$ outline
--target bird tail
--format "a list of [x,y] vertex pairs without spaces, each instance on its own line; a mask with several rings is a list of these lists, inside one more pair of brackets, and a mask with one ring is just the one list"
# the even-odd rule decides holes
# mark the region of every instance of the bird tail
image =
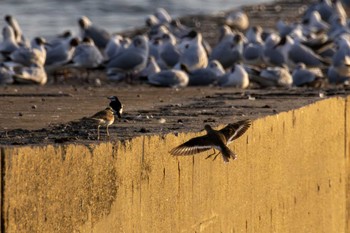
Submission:
[[223,159],[225,163],[229,162],[229,160],[231,157],[234,161],[237,157],[236,154],[230,150],[226,145],[225,147],[223,147],[221,152],[222,154]]

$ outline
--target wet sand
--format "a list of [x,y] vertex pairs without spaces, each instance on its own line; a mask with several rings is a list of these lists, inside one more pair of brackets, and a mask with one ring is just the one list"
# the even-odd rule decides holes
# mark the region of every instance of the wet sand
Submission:
[[0,102],[2,109],[0,113],[0,145],[19,145],[74,142],[79,143],[89,143],[97,140],[97,127],[89,121],[84,119],[105,108],[109,103],[108,96],[117,95],[124,105],[124,113],[121,120],[117,119],[110,127],[111,139],[106,138],[105,128],[102,128],[101,141],[112,140],[126,140],[139,135],[147,135],[173,133],[202,130],[205,123],[215,126],[232,122],[242,119],[253,119],[301,107],[327,97],[338,95],[346,95],[350,93],[350,89],[333,89],[319,90],[302,88],[290,89],[238,90],[240,89],[211,87],[197,88],[190,87],[182,89],[158,88],[145,85],[132,86],[122,85],[113,85],[96,88],[92,88],[88,86],[77,87],[61,86],[36,87],[32,86],[13,86],[1,89]]

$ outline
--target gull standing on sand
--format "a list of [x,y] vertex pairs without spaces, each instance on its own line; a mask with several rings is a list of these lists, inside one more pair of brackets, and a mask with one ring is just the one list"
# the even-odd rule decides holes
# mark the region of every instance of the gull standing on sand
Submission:
[[286,63],[291,68],[295,67],[297,63],[303,63],[308,67],[321,67],[328,63],[328,62],[314,52],[309,48],[299,42],[299,41],[295,40],[289,36],[286,36],[281,39],[278,45],[278,46],[282,46],[280,48]]
[[286,22],[281,19],[279,19],[276,24],[276,27],[278,31],[278,35],[282,37],[284,37],[290,34],[293,29],[295,28],[295,24],[290,24]]
[[245,31],[249,26],[249,19],[246,13],[242,11],[233,11],[227,15],[224,23],[232,28],[237,29],[240,31]]
[[242,56],[244,44],[243,43],[243,39],[242,35],[238,34],[233,35],[232,31],[227,29],[227,26],[224,26],[220,29],[221,33],[221,39],[218,44],[214,47],[210,56],[209,57],[210,60],[218,60],[226,70],[228,68],[230,67],[235,63],[240,61]]
[[123,37],[119,35],[113,35],[109,40],[104,50],[104,56],[105,60],[108,60],[115,56],[117,56],[119,53],[123,48]]
[[157,17],[153,14],[149,15],[148,15],[145,20],[145,24],[147,27],[151,27],[159,25],[160,23]]
[[14,17],[10,15],[6,15],[5,18],[5,20],[8,25],[8,26],[12,27],[13,30],[15,35],[15,39],[17,43],[23,46],[27,46],[28,44],[28,43],[23,34],[18,22]]
[[264,43],[262,39],[262,34],[263,30],[262,27],[258,26],[253,26],[251,27],[250,27],[248,31],[247,31],[245,36],[248,41],[248,43],[261,44],[263,44]]
[[328,68],[327,75],[329,83],[334,84],[345,84],[345,82],[348,86],[350,83],[349,84],[350,79],[350,75],[343,75],[339,74],[336,68],[333,65]]
[[247,64],[259,66],[264,63],[263,59],[264,43],[262,36],[263,31],[262,27],[258,26],[251,26],[246,33],[246,38],[248,42],[245,44],[242,55],[243,60],[245,64]]
[[185,36],[192,30],[191,28],[186,26],[182,24],[180,20],[177,18],[178,19],[173,19],[168,26],[171,33],[178,38],[181,38]]
[[168,33],[163,34],[159,48],[159,55],[158,64],[163,68],[171,68],[175,66],[179,61],[180,57],[180,52],[176,44],[176,39],[174,35],[173,36],[170,32]]
[[347,36],[340,36],[336,42],[337,48],[337,49],[332,59],[332,64],[333,68],[338,75],[347,77],[350,76],[350,44],[349,37]]
[[325,31],[329,29],[329,25],[325,22],[323,21],[319,12],[317,11],[312,11],[310,14],[308,19],[306,20],[304,20],[304,27],[307,27],[309,31],[316,32],[321,32]]
[[161,69],[157,63],[154,57],[153,56],[149,56],[148,58],[148,62],[146,67],[140,72],[139,77],[142,78],[146,78],[152,75],[161,71]]
[[[153,85],[157,86],[172,87],[176,88],[180,87],[184,87],[188,85],[189,81],[189,78],[186,72],[182,70],[172,69],[168,69],[170,70],[163,70],[157,73],[151,74],[153,75],[148,76],[148,82]],[[181,65],[182,69],[187,69],[183,67],[185,65]]]
[[247,64],[259,66],[263,63],[263,57],[262,59],[263,53],[263,44],[253,43],[248,43],[244,48],[242,56],[244,63]]
[[262,56],[264,63],[268,65],[269,66],[283,66],[285,63],[286,62],[282,53],[277,47],[278,44],[280,40],[280,37],[276,34],[270,34],[267,39],[266,38],[265,44],[263,47],[263,52]]
[[132,75],[140,72],[146,67],[148,59],[149,51],[148,41],[147,37],[141,35],[137,35],[139,36],[134,37],[131,44],[128,48],[124,50],[118,55],[111,58],[106,65],[108,74],[113,73],[124,73]]
[[220,77],[224,75],[225,71],[220,63],[216,60],[211,60],[206,68],[202,68],[192,71],[188,71],[189,79],[189,86],[205,86],[216,83]]
[[89,18],[85,17],[87,16],[83,16],[79,18],[78,23],[80,27],[81,31],[81,34],[82,38],[89,37],[93,40],[95,44],[99,49],[103,50],[106,46],[110,39],[110,33],[106,30],[97,26],[93,25]]
[[192,71],[197,69],[206,67],[208,64],[208,59],[206,51],[202,43],[202,34],[198,32],[194,31],[191,31],[183,40],[179,45],[180,55],[179,61],[175,67],[179,68],[181,64],[185,65],[188,69],[188,70]]
[[235,64],[231,69],[231,71],[221,77],[218,81],[218,85],[221,86],[226,86],[224,87],[230,86],[238,88],[246,89],[249,85],[249,76],[248,74],[242,65],[238,64]]
[[2,60],[6,60],[6,56],[7,58],[13,51],[17,50],[19,46],[18,45],[16,41],[13,29],[9,26],[6,25],[2,30],[3,41],[0,44],[0,61]]
[[47,80],[47,75],[45,70],[43,66],[42,66],[35,63],[28,67],[22,66],[17,66],[13,67],[13,78],[17,83],[30,84],[38,84],[42,85],[46,84]]
[[51,73],[60,68],[72,59],[75,49],[78,46],[79,42],[78,38],[73,38],[68,41],[65,40],[61,42],[63,43],[58,44],[54,47],[47,49],[47,55],[45,63],[45,68],[47,72]]
[[37,37],[32,40],[30,48],[26,47],[20,47],[16,50],[11,53],[9,57],[12,61],[23,65],[28,67],[34,64],[39,66],[43,66],[45,64],[46,58],[46,53],[45,44],[47,44],[45,39],[41,37]]
[[[227,146],[235,140],[243,135],[247,131],[251,124],[251,120],[243,120],[232,124],[229,124],[225,127],[220,130],[215,130],[209,125],[205,125],[204,128],[206,130],[207,134],[203,136],[196,137],[191,139],[177,147],[171,150],[170,153],[175,156],[186,155],[191,155],[199,153],[213,149],[215,152],[206,157],[206,159],[214,155],[214,161],[220,152],[225,163],[229,162],[229,158],[234,160],[238,157],[234,152],[230,150]],[[216,155],[215,149],[219,151]]]
[[4,66],[1,62],[0,65],[0,85],[12,84],[14,82],[13,75],[13,74],[9,68]]
[[66,64],[72,64],[73,67],[84,68],[96,68],[100,66],[100,65],[103,61],[103,57],[101,53],[97,47],[95,46],[94,42],[91,38],[87,37],[85,37],[82,42],[78,45],[76,47],[72,57],[71,61]]
[[154,14],[154,15],[158,20],[160,24],[169,24],[172,20],[172,18],[168,12],[163,8],[157,8],[155,13]]
[[51,49],[57,46],[61,46],[62,44],[70,41],[73,37],[72,32],[69,30],[67,30],[60,34],[53,36],[49,37],[48,36],[46,40],[49,45],[50,46],[46,46],[47,49]]
[[261,86],[266,87],[272,87],[276,86],[285,87],[290,87],[293,83],[293,79],[289,71],[288,67],[284,66],[285,67],[268,67],[265,69],[261,71],[259,75],[251,75],[251,80],[260,84]]
[[319,76],[314,72],[306,68],[305,64],[301,63],[299,63],[293,71],[292,73],[293,83],[294,86],[301,86],[309,84],[313,82],[318,78],[322,78]]

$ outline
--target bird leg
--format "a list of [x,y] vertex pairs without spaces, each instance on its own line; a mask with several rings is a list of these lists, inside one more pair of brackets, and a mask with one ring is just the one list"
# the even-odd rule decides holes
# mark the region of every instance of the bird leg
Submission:
[[216,160],[217,156],[220,154],[220,150],[215,156],[213,160],[213,161]]
[[109,125],[108,124],[106,128],[107,134],[108,139],[110,136],[108,129]]
[[213,153],[209,155],[204,159],[206,159],[210,158],[212,155],[216,154],[216,152],[214,148],[213,149]]
[[97,129],[98,137],[97,135],[97,140],[101,139],[100,138],[100,130],[99,132],[100,125],[98,125]]

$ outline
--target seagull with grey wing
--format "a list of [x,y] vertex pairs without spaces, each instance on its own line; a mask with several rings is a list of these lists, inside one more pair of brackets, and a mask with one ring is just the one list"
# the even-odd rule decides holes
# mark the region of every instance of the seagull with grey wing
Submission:
[[28,67],[32,65],[43,66],[45,63],[47,54],[46,53],[45,45],[48,44],[44,38],[40,37],[37,37],[33,39],[31,43],[31,47],[20,47],[14,51],[9,55],[9,57],[12,61],[23,65],[24,66],[28,66]]
[[147,64],[149,52],[148,39],[146,36],[138,35],[133,38],[132,42],[128,48],[124,50],[119,54],[113,57],[108,61],[106,65],[107,69],[107,74],[112,74],[116,72],[129,74],[129,76],[137,74],[145,68]]
[[72,57],[71,61],[70,61],[65,64],[72,65],[73,67],[77,67],[91,69],[99,67],[100,65],[103,61],[103,56],[100,51],[97,47],[92,39],[88,37],[85,37],[80,44],[76,46],[73,55],[72,53]]
[[85,16],[83,16],[79,18],[78,23],[80,27],[81,31],[82,38],[89,37],[94,41],[94,43],[99,49],[104,50],[111,37],[110,33],[106,30],[103,28],[93,25],[89,18]]
[[12,27],[13,31],[14,31],[15,37],[16,42],[23,46],[24,46],[28,45],[28,41],[27,41],[22,33],[21,27],[20,27],[18,22],[15,17],[14,17],[11,15],[5,15],[5,22],[6,22],[8,26]]
[[[209,125],[205,125],[206,135],[201,136],[193,138],[177,147],[171,150],[170,153],[175,156],[184,155],[191,155],[203,152],[214,148],[214,153],[213,153],[206,157],[209,158],[214,155],[214,161],[221,152],[225,164],[228,162],[231,157],[234,161],[238,156],[226,146],[231,143],[236,139],[243,135],[251,125],[251,120],[243,120],[232,124],[229,124],[225,127],[220,130],[215,130]],[[215,149],[219,151],[219,152],[215,154]]]
[[3,41],[1,42],[0,43],[0,60],[5,60],[7,56],[9,56],[13,51],[17,50],[19,46],[15,39],[15,35],[13,29],[9,26],[6,25],[2,30]]

